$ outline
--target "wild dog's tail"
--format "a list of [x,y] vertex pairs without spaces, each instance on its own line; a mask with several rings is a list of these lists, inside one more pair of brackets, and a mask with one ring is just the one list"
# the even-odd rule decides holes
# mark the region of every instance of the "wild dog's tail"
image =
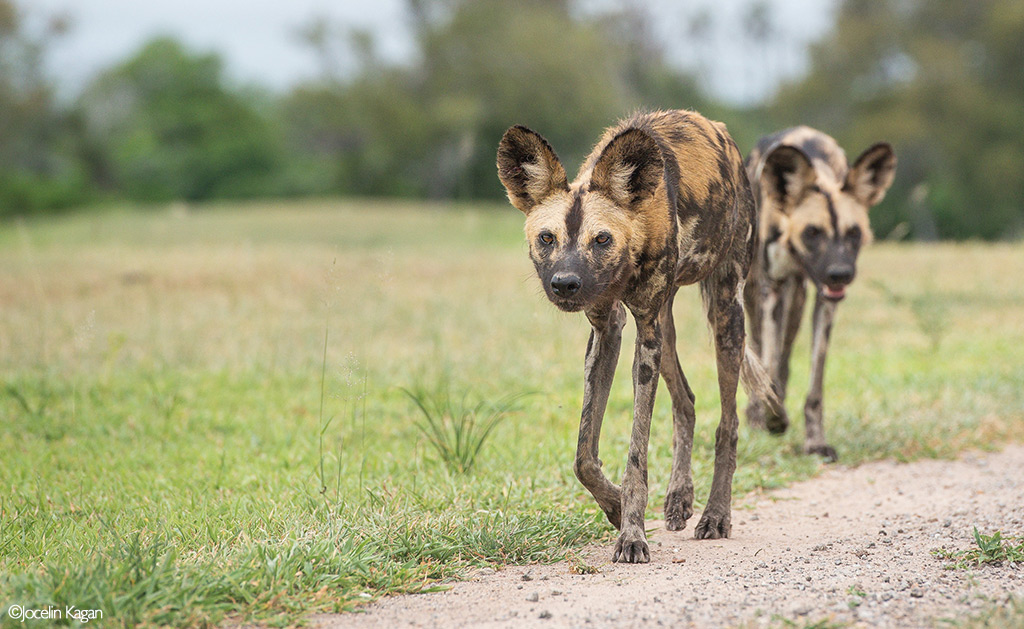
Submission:
[[750,346],[749,343],[745,343],[745,352],[740,371],[740,380],[748,396],[764,403],[774,412],[779,415],[783,414],[782,406],[771,379],[757,355]]

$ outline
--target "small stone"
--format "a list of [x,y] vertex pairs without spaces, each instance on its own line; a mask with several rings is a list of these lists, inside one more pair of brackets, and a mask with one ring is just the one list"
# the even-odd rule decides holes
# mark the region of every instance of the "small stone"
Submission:
[[525,599],[529,602],[535,602],[539,601],[539,593],[535,592],[531,592]]
[[531,581],[533,580],[532,573],[530,572],[526,572],[521,576],[521,580],[524,581]]
[[923,598],[925,593],[923,589],[919,588],[912,588],[910,592],[911,597],[916,598]]
[[552,616],[551,612],[547,610],[544,610],[540,612],[539,617],[541,619],[550,619]]
[[562,594],[562,591],[558,590],[552,590],[551,593],[552,596],[558,596]]
[[945,519],[942,525],[944,528],[948,528],[952,526],[952,520],[950,519]]

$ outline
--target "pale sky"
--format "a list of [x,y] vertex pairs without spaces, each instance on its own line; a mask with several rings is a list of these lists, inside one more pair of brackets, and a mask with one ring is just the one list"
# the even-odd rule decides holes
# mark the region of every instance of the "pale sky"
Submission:
[[[61,84],[64,95],[73,94],[98,71],[128,57],[155,35],[169,34],[179,38],[196,51],[216,51],[224,57],[230,77],[241,83],[254,82],[281,90],[317,74],[314,55],[296,39],[295,30],[320,15],[340,24],[373,31],[383,57],[395,60],[408,59],[412,49],[403,0],[245,0],[16,0],[29,19],[38,22],[50,14],[61,13],[71,16],[72,30],[54,45],[48,59],[52,74]],[[828,29],[835,0],[767,0],[780,31],[780,45],[769,63],[749,62],[753,52],[737,46],[742,11],[751,0],[588,0],[593,10],[626,2],[644,7],[657,16],[652,22],[673,64],[696,69],[712,93],[736,102],[761,96],[777,82],[777,77],[798,74],[805,67],[804,44],[821,36]],[[717,28],[711,46],[697,51],[686,35],[687,19],[703,6],[711,10]]]

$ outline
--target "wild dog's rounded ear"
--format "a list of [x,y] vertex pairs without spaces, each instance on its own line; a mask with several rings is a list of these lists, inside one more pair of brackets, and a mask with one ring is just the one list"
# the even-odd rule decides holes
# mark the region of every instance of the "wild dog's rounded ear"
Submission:
[[871,146],[858,157],[846,178],[843,189],[849,192],[860,201],[870,207],[880,202],[893,182],[897,160],[892,146],[885,142],[880,142]]
[[762,191],[775,201],[786,211],[796,206],[803,198],[808,189],[815,184],[816,174],[810,161],[802,151],[792,146],[782,145],[770,151],[765,159],[760,182]]
[[540,202],[552,193],[559,190],[568,190],[568,183],[566,173],[557,156],[547,141],[537,133],[523,126],[518,125],[508,129],[500,142],[497,153],[497,163],[498,175],[507,192],[508,198],[513,206],[527,214]]
[[646,132],[633,127],[622,132],[612,139],[604,149],[595,164],[591,179],[590,190],[602,193],[619,205],[629,208],[635,208],[655,192],[664,175],[664,163],[661,150],[656,141]]

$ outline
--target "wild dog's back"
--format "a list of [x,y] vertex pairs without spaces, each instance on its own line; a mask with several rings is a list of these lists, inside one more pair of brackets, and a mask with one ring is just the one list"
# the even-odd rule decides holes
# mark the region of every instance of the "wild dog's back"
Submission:
[[[752,255],[754,229],[748,234],[738,226],[757,222],[741,154],[722,123],[710,120],[696,112],[684,110],[637,112],[606,131],[580,169],[576,182],[587,182],[599,157],[607,144],[626,129],[636,128],[644,130],[657,141],[665,161],[665,193],[662,208],[675,208],[670,217],[653,212],[647,217],[647,231],[674,230],[678,249],[676,285],[688,285],[703,279],[725,258],[733,252],[733,245],[742,247],[737,261],[745,266]],[[748,237],[741,242],[731,242],[745,233]]]

